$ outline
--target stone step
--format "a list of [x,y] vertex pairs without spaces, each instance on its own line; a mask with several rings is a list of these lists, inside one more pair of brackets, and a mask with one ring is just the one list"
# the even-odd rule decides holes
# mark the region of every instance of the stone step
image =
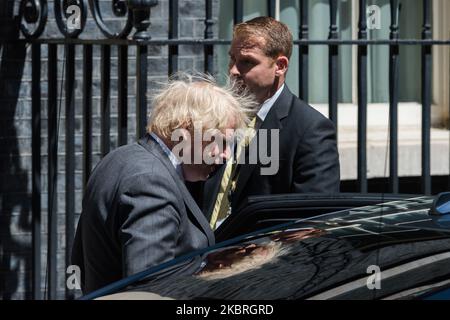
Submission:
[[[422,146],[421,137],[421,129],[414,126],[404,126],[399,128],[398,133],[398,170],[399,176],[421,176],[421,150]],[[389,132],[387,127],[369,127],[367,134],[367,174],[368,178],[389,177]],[[341,180],[351,180],[357,178],[357,130],[354,128],[344,127],[340,127],[338,131],[338,144],[340,156],[341,176]],[[449,149],[450,133],[448,130],[431,128],[431,175],[448,175],[450,164],[449,158],[450,148]]]

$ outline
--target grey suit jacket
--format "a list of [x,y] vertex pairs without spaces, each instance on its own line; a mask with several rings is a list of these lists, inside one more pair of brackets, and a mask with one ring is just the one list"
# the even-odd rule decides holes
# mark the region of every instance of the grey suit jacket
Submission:
[[[88,182],[83,202],[82,211],[75,238],[72,254],[72,263],[79,266],[81,270],[81,285],[84,293],[90,292],[122,278],[131,275],[195,250],[214,245],[214,236],[206,219],[193,199],[163,149],[148,135],[137,143],[120,147],[110,153],[97,165]],[[192,272],[193,268],[180,268],[181,272]]]

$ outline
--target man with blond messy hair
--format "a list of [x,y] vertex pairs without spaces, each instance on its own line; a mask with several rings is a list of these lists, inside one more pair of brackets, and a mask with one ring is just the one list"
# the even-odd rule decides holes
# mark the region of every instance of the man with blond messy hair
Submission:
[[[252,100],[236,94],[231,86],[221,88],[207,75],[192,75],[182,74],[177,79],[171,80],[155,94],[147,135],[138,142],[117,148],[102,159],[93,171],[87,184],[72,254],[72,263],[81,268],[81,285],[84,293],[91,292],[115,281],[195,250],[214,244],[214,236],[207,221],[186,188],[184,182],[205,180],[219,164],[229,158],[230,149],[226,141],[232,140],[233,130],[244,127],[248,121],[248,113],[254,108]],[[194,272],[196,263],[182,266],[176,271],[183,272]],[[196,142],[191,138],[196,135],[211,137],[206,141],[202,139]],[[183,144],[178,153],[173,152],[179,144]],[[214,161],[205,162],[205,156]]]

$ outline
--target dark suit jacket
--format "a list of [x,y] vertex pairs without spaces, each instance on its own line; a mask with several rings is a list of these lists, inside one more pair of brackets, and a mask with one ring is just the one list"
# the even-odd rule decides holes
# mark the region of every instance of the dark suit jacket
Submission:
[[[251,164],[247,162],[241,166],[236,189],[231,198],[232,213],[238,211],[243,205],[248,196],[288,193],[317,193],[330,194],[339,192],[340,176],[339,158],[336,143],[336,130],[332,122],[310,106],[293,95],[286,86],[270,110],[259,129],[279,129],[279,171],[273,175],[261,175],[261,162],[258,158],[257,164]],[[214,177],[205,182],[203,197],[203,210],[209,221],[213,209],[223,172],[218,172]],[[257,139],[253,139],[252,143],[257,143]],[[268,142],[272,141],[268,138]]]
[[188,191],[162,148],[148,135],[137,143],[118,148],[110,153],[97,165],[88,182],[84,198],[82,211],[75,238],[72,254],[72,263],[81,267],[81,283],[84,294],[90,292],[122,278],[144,270],[150,267],[170,260],[179,256],[214,244],[214,236],[207,221]]

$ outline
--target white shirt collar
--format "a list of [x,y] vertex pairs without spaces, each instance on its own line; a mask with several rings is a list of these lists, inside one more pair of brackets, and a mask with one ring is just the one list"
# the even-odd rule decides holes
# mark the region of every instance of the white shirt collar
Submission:
[[168,157],[170,161],[179,175],[184,181],[184,178],[181,164],[183,163],[172,153],[172,152],[162,140],[155,134],[151,132],[150,134],[153,139],[160,145],[164,152]]
[[283,84],[276,92],[273,96],[265,101],[264,102],[257,113],[258,118],[263,122],[271,109],[273,105],[280,95],[283,90],[285,86],[284,82]]

